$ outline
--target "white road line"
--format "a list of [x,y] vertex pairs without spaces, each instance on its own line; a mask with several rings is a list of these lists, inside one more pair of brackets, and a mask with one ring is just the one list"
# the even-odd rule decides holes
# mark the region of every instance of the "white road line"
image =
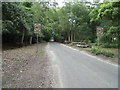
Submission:
[[69,48],[73,50],[78,51],[83,54],[89,56],[93,58],[95,58],[95,59],[100,61],[114,66],[116,67],[120,66],[118,64],[114,64],[110,62],[103,60],[96,56],[89,55],[89,54],[79,50],[66,45],[62,44],[59,45],[61,45]]

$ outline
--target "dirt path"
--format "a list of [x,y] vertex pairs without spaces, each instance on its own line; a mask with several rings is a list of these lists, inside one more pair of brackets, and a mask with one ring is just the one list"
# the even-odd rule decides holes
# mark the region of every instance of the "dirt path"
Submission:
[[47,50],[46,48],[47,44],[40,44],[39,46],[39,50],[36,54],[36,45],[29,46],[21,48],[16,49],[8,50],[3,51],[3,62],[2,66],[3,70],[3,75],[2,80],[3,78],[2,84],[3,88],[48,88],[57,87],[57,83],[56,85],[57,80],[54,75],[53,73],[54,73],[52,68],[51,61],[49,59],[48,53],[45,51]]

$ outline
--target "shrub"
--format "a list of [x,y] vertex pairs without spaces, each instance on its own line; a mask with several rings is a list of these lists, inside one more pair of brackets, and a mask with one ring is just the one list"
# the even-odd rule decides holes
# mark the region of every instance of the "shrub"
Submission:
[[46,43],[46,41],[42,40],[38,43]]
[[90,43],[90,45],[97,46],[98,46],[98,43]]
[[70,46],[74,46],[74,44],[70,42],[69,43],[65,43]]
[[97,55],[101,54],[109,57],[113,57],[114,55],[115,54],[110,51],[100,49],[96,48],[98,49],[94,48],[90,50],[92,51],[91,52],[96,54]]
[[104,43],[106,44],[102,44],[101,47],[106,48],[118,48],[118,44],[114,44]]

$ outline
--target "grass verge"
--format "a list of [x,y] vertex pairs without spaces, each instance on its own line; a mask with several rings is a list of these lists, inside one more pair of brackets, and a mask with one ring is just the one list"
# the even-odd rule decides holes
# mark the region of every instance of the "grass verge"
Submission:
[[101,54],[106,56],[109,57],[114,57],[116,55],[114,53],[108,50],[106,50],[98,48],[93,48],[90,50],[93,54],[94,53],[97,55]]
[[98,47],[94,46],[94,48],[80,48],[76,46],[71,43],[66,45],[71,46],[73,46],[71,47],[77,48],[81,50],[85,50],[93,53],[97,55],[103,55],[109,57],[117,57],[118,56],[116,51],[115,53],[114,50],[106,48],[99,47],[97,46]]

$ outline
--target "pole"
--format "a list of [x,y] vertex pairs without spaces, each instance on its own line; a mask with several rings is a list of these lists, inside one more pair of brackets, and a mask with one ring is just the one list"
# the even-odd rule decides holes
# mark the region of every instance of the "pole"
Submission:
[[98,37],[98,45],[99,47],[100,40],[99,39],[99,35]]
[[100,36],[98,34],[98,48],[99,50],[100,42]]
[[37,35],[37,53],[38,51],[38,33]]

